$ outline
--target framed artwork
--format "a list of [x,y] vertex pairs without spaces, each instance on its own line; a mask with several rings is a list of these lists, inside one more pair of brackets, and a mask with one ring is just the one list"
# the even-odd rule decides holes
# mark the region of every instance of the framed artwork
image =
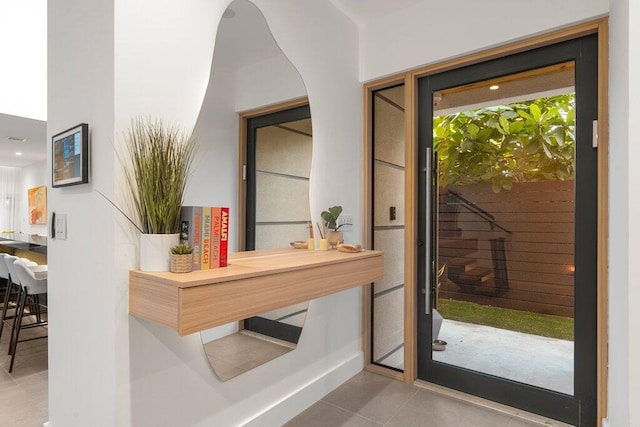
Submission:
[[89,178],[88,167],[89,148],[88,143],[88,126],[85,122],[52,137],[52,187],[60,187],[88,183]]
[[47,186],[40,186],[28,189],[29,224],[36,225],[43,225],[47,223]]

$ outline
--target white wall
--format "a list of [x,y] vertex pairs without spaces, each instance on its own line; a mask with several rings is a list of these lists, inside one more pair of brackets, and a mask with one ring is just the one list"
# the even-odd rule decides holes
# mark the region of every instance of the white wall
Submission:
[[[132,424],[178,422],[182,425],[237,425],[255,419],[258,424],[279,425],[362,368],[362,356],[360,344],[360,291],[354,290],[312,301],[303,333],[296,350],[223,384],[209,369],[198,334],[179,339],[173,332],[147,322],[133,319],[131,331],[131,374]],[[277,40],[294,65],[300,69],[306,64],[310,75],[301,74],[309,89],[314,128],[314,144],[320,151],[341,149],[348,158],[360,158],[360,124],[348,117],[360,117],[360,87],[357,79],[356,28],[329,5],[311,1],[271,1],[259,4]],[[237,218],[238,117],[235,111],[284,100],[275,94],[269,76],[288,77],[282,74],[283,68],[264,68],[259,82],[272,90],[249,93],[247,80],[256,71],[246,69],[234,75],[230,71],[216,67],[215,51],[212,78],[195,129],[203,144],[199,163],[189,185],[186,204],[222,204],[232,207],[234,224]],[[351,187],[325,187],[322,192],[324,197],[360,202],[360,183]],[[339,46],[325,54],[321,66],[314,54],[328,42]],[[290,49],[299,55],[294,58],[283,45],[281,32],[291,32]],[[337,107],[334,98],[336,92],[353,101]],[[298,87],[287,91],[284,99],[301,96]],[[359,162],[349,170],[359,180]],[[325,166],[319,179],[333,172]],[[316,130],[325,127],[324,137],[317,137]],[[353,203],[352,212],[359,215],[359,205]],[[328,24],[334,29],[330,37],[325,30]],[[285,64],[280,60],[271,60],[270,64]],[[165,384],[178,384],[169,391]],[[271,16],[278,16],[276,22],[271,21]],[[318,95],[313,98],[311,87]],[[330,141],[326,133],[334,135]],[[177,415],[175,407],[182,408]]]
[[[128,236],[129,230],[94,189],[113,196],[117,169],[111,145],[131,114],[162,114],[188,126],[194,124],[207,86],[215,29],[228,0],[155,3],[150,10],[143,1],[61,0],[49,5],[49,113],[48,136],[82,121],[90,123],[93,151],[91,185],[50,190],[49,209],[69,214],[69,240],[49,243],[50,285],[50,426],[117,425],[233,425],[262,414],[254,423],[277,425],[347,378],[363,365],[360,347],[360,291],[354,290],[313,301],[298,349],[227,383],[220,383],[209,369],[197,334],[182,338],[162,327],[127,315],[126,270],[135,264],[135,241]],[[303,77],[309,95],[314,127],[314,147],[311,196],[314,215],[330,204],[342,204],[354,218],[356,240],[361,230],[361,88],[357,80],[368,80],[606,13],[607,1],[533,2],[535,11],[526,4],[493,0],[480,6],[471,1],[447,11],[445,5],[419,5],[362,28],[358,71],[358,35],[353,24],[326,3],[315,0],[253,0],[263,12],[279,44]],[[637,265],[638,251],[632,244],[640,238],[639,226],[632,224],[640,201],[632,183],[640,178],[630,165],[638,143],[632,142],[638,131],[638,85],[628,77],[640,73],[637,54],[640,37],[632,23],[640,19],[639,7],[628,0],[612,0],[611,152],[610,353],[610,418],[612,427],[640,424],[640,409],[629,404],[640,399],[638,368],[630,365],[640,352],[640,337],[633,328],[640,323]],[[218,189],[213,183],[209,190],[221,203],[234,197],[230,188]],[[220,151],[222,169],[237,164],[230,149]],[[226,132],[220,136],[234,143],[238,138]],[[456,16],[456,27],[441,17]],[[188,202],[199,204],[200,190]],[[513,10],[521,19],[505,18]],[[430,46],[428,40],[440,40],[438,46]]]
[[47,181],[47,161],[43,161],[21,168],[21,176],[17,198],[16,200],[18,208],[16,224],[14,224],[14,230],[27,234],[36,234],[47,235],[48,227],[48,218],[47,225],[33,225],[29,224],[28,194],[28,189],[39,186],[46,185]]
[[640,131],[640,124],[637,119],[640,114],[640,85],[635,77],[640,73],[640,59],[637,53],[640,48],[640,34],[636,24],[640,18],[640,8],[637,2],[629,0],[612,0],[610,18],[610,138],[609,261],[609,397],[608,402],[610,427],[640,425],[640,409],[637,404],[640,400],[640,370],[637,363],[640,352],[640,337],[638,333],[640,297],[640,266],[637,261],[640,254],[637,242],[640,238],[640,227],[637,220],[640,214],[640,197],[636,187],[640,181],[640,172],[636,164],[640,151],[637,135]]
[[441,2],[425,1],[363,25],[360,34],[360,80],[364,81],[469,53],[556,28],[606,14],[610,3],[606,0],[569,0],[560,2],[548,0],[510,2],[502,0]]
[[[52,243],[50,257],[50,426],[119,425],[235,425],[250,421],[277,426],[363,368],[360,340],[360,290],[354,290],[313,301],[298,349],[279,359],[224,384],[210,370],[197,333],[183,338],[168,329],[127,315],[127,270],[135,265],[136,239],[128,225],[96,191],[118,201],[119,167],[113,156],[113,145],[118,145],[118,137],[133,114],[158,115],[190,127],[195,123],[207,86],[217,24],[228,0],[191,0],[187,2],[155,1],[152,9],[144,0],[82,2],[78,0],[63,0],[49,4],[49,135],[82,121],[90,123],[93,149],[92,177],[89,185],[52,191],[52,209],[69,215],[69,239]],[[293,62],[303,64],[303,76],[309,88],[318,152],[314,154],[318,180],[316,185],[317,213],[330,203],[343,203],[357,219],[360,214],[360,86],[357,79],[357,32],[355,26],[328,4],[312,0],[272,0],[260,2],[277,39],[286,37]],[[232,171],[236,166],[237,134],[226,127],[211,134],[217,146],[197,171],[186,202],[196,204],[206,200],[235,206]],[[222,180],[198,183],[207,169]],[[336,105],[336,97],[345,99]]]
[[[629,0],[611,0],[610,5],[610,143],[609,256],[609,365],[608,400],[610,425],[616,427],[640,425],[640,408],[632,403],[640,401],[640,368],[634,361],[640,357],[640,337],[636,331],[640,321],[640,313],[637,308],[640,304],[640,266],[637,261],[640,254],[636,243],[640,238],[640,227],[635,219],[640,216],[640,196],[635,186],[640,182],[640,173],[634,162],[640,155],[637,136],[640,132],[640,84],[632,76],[640,74],[640,33],[636,23],[640,18],[640,5]],[[610,2],[598,0],[556,3],[549,0],[528,3],[493,0],[488,2],[441,3],[425,2],[363,26],[360,35],[360,79],[365,81],[419,66],[437,62],[548,30],[597,17],[608,12]],[[442,16],[455,17],[453,21]],[[511,15],[519,19],[506,19]],[[428,43],[436,39],[439,43]]]

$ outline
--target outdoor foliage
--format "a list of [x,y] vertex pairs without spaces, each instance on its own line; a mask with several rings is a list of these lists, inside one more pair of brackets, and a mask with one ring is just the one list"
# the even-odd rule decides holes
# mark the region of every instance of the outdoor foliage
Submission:
[[574,174],[575,114],[575,94],[566,94],[523,102],[477,109],[434,118],[434,149],[438,152],[439,185],[445,187],[449,185],[461,185],[490,182],[495,192],[511,188],[513,183],[522,182],[572,179]]

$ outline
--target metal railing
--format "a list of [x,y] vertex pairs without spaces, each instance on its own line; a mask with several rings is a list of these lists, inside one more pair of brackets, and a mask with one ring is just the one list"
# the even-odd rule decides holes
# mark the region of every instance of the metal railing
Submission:
[[488,222],[492,230],[498,228],[503,231],[511,235],[512,233],[511,231],[497,223],[494,216],[477,205],[463,197],[454,191],[450,190],[447,190],[447,195],[451,196],[457,200],[455,203],[447,202],[448,205],[462,205],[470,211],[483,219]]

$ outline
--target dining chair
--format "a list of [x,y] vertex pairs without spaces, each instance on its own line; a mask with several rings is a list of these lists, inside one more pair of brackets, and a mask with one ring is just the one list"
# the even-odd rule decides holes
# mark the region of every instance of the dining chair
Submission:
[[[47,320],[41,320],[41,315],[46,313],[47,307],[39,303],[38,296],[47,294],[47,279],[37,279],[30,267],[38,264],[22,259],[14,260],[13,267],[22,289],[19,299],[14,321],[10,349],[11,359],[8,371],[11,374],[16,354],[17,346],[18,342],[30,341],[36,339],[46,338],[47,336],[39,336],[27,339],[19,340],[20,330],[26,328],[31,328],[45,326],[47,325]],[[25,309],[29,296],[35,301],[27,316],[36,316],[36,321],[28,324],[23,324],[25,313]]]

